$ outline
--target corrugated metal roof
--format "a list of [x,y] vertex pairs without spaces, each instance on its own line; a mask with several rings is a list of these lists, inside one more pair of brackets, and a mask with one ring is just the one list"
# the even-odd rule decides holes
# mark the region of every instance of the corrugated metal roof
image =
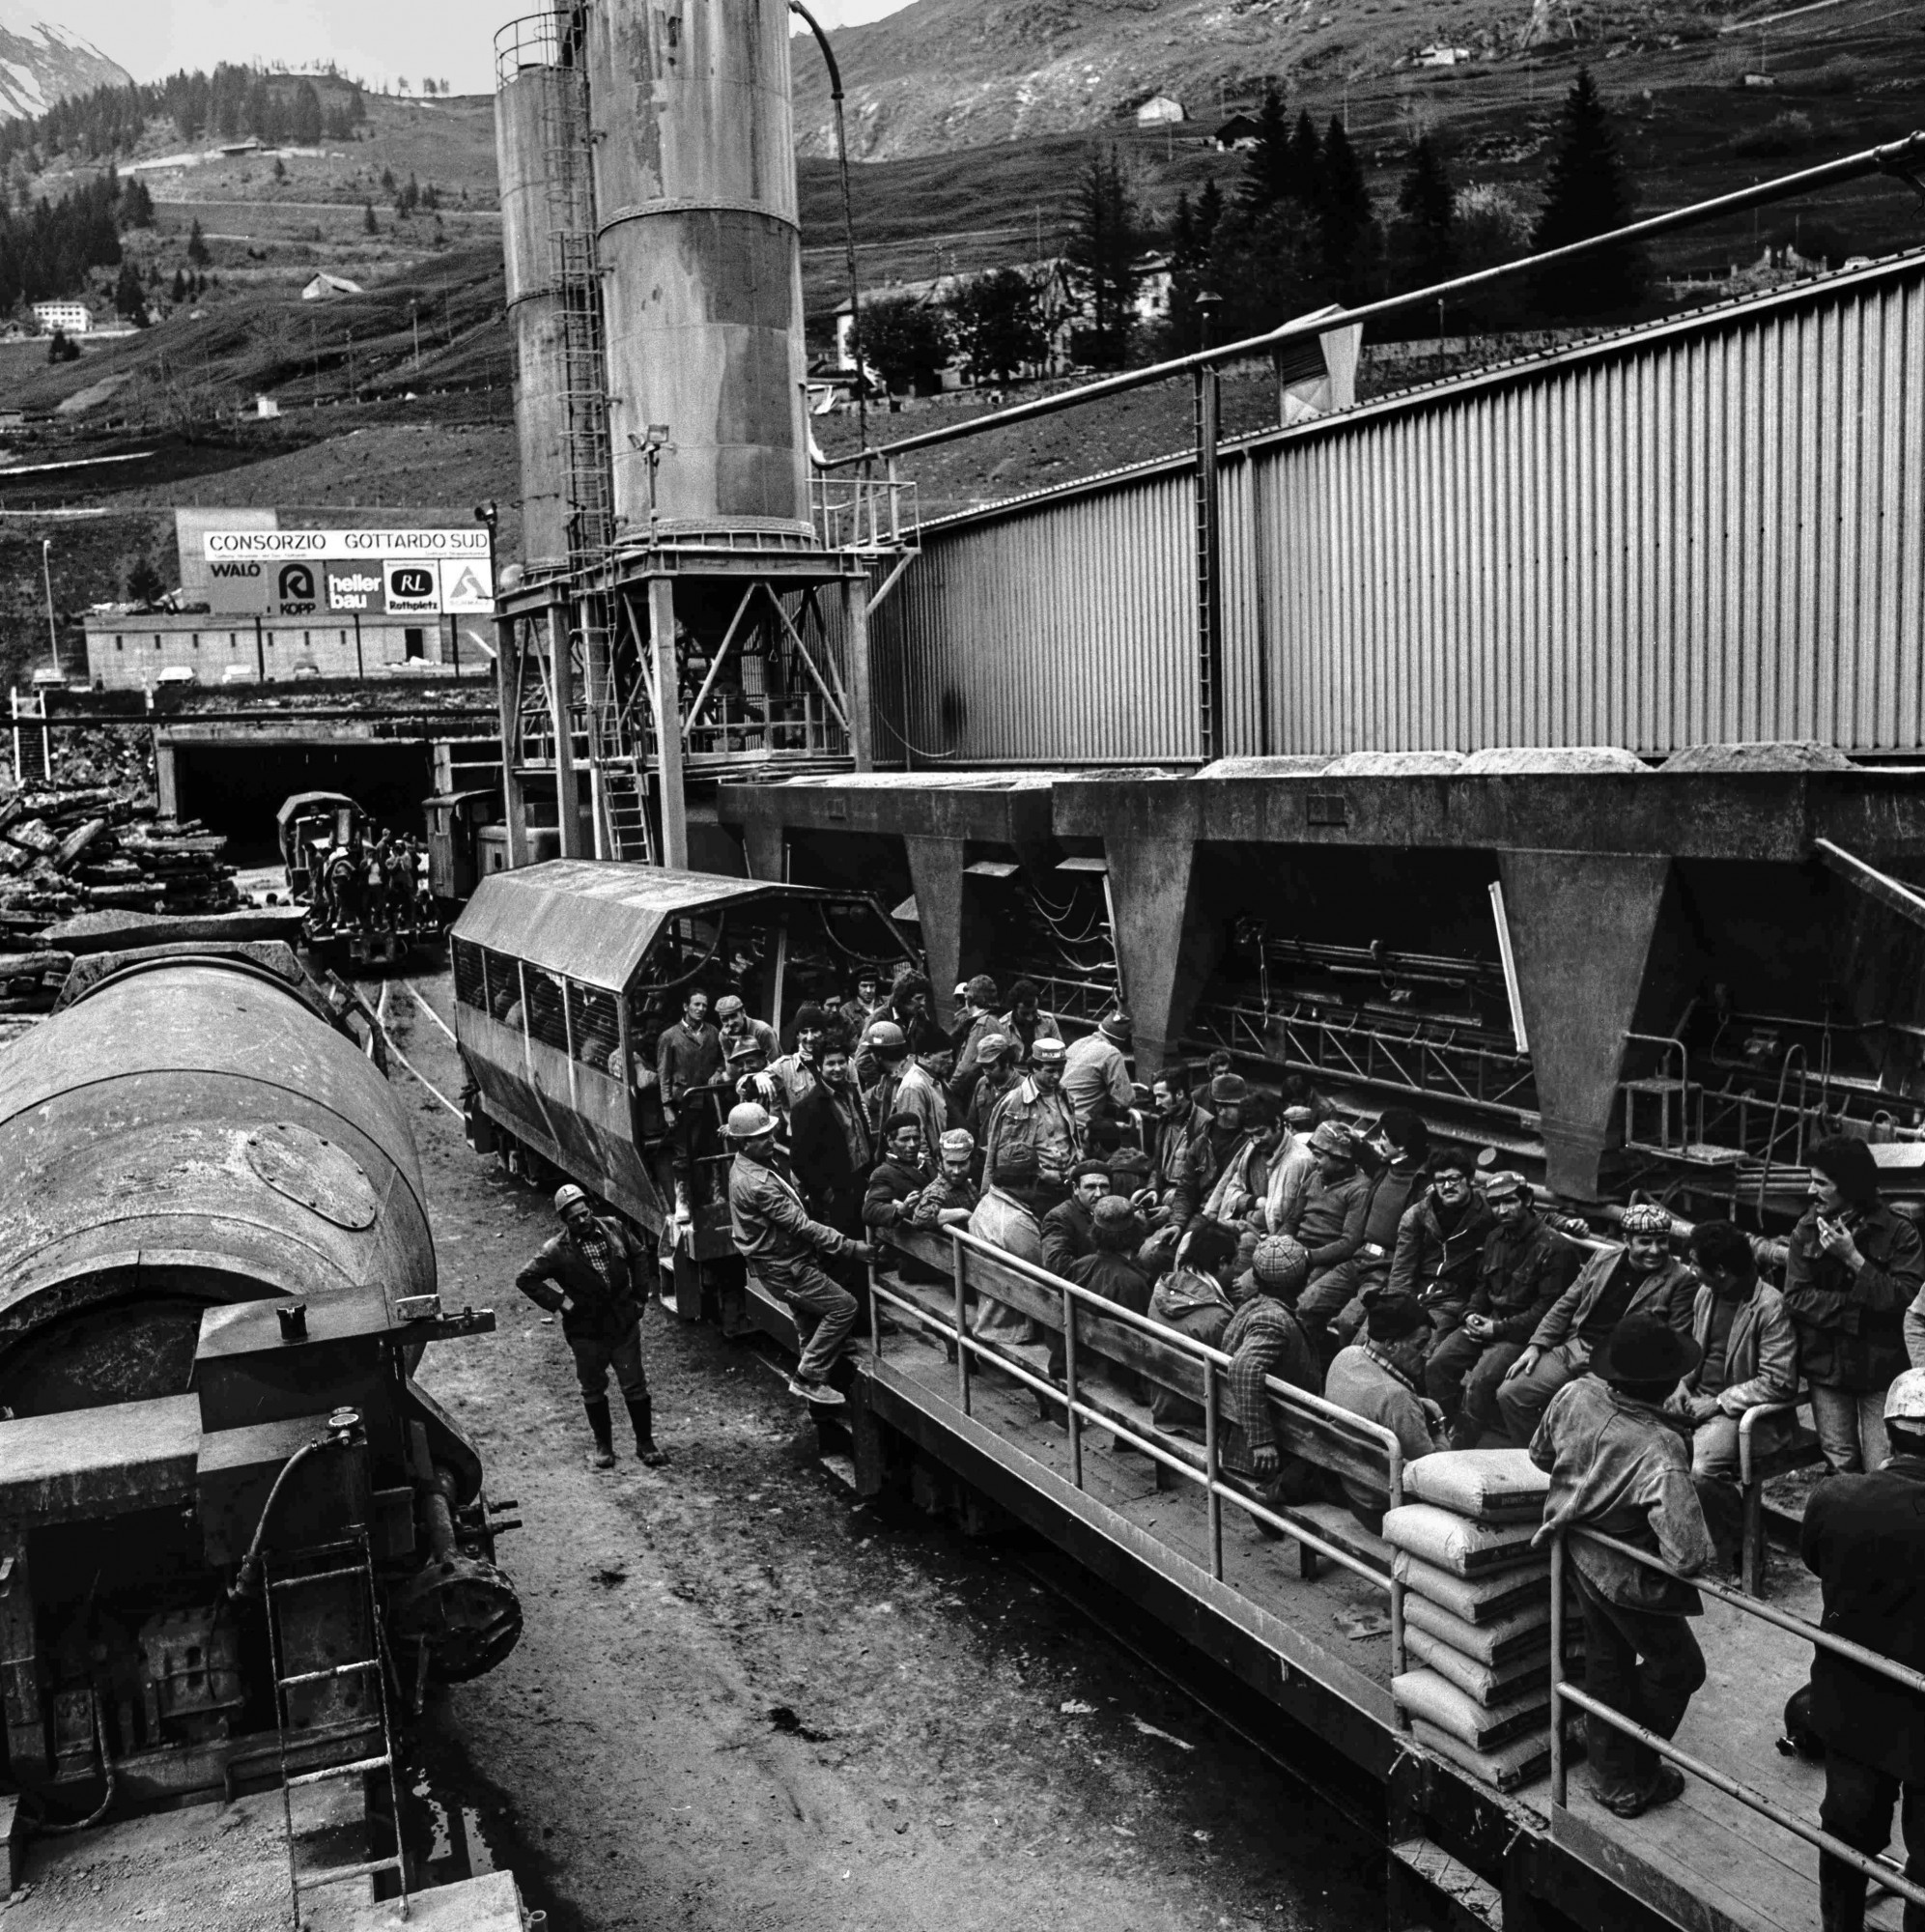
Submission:
[[833,899],[849,896],[815,889],[638,866],[559,859],[485,877],[452,930],[453,936],[529,962],[586,984],[618,993],[626,989],[653,940],[670,918],[711,913],[767,898]]

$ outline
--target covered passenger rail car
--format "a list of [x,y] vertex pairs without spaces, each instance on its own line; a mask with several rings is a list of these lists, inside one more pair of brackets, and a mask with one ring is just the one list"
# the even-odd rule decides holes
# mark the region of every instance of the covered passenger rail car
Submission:
[[[458,1037],[470,1085],[470,1140],[485,1152],[501,1137],[517,1141],[658,1236],[671,1222],[674,1196],[665,1122],[654,1078],[659,1039],[693,989],[741,995],[750,1014],[781,1031],[800,1001],[832,995],[863,962],[892,961],[914,952],[876,903],[863,895],[617,864],[563,860],[485,877],[451,934]],[[697,1262],[733,1256],[724,1212],[713,1202],[679,1247]],[[724,1115],[734,1090],[718,1088],[707,1098]]]

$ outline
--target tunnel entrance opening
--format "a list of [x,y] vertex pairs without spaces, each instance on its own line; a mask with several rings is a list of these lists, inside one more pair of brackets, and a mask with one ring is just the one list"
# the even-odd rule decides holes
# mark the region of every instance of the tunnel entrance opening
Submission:
[[333,790],[354,798],[369,813],[375,825],[415,835],[426,835],[422,803],[434,790],[432,760],[427,743],[416,742],[381,744],[235,746],[176,745],[175,753],[180,813],[184,818],[197,818],[228,838],[227,861],[241,866],[273,864],[277,859],[275,813],[289,795],[311,790]]

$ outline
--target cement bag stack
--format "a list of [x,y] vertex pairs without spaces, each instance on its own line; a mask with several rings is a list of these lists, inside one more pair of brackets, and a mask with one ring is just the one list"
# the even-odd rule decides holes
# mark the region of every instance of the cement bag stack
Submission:
[[[1549,1480],[1520,1449],[1438,1453],[1406,1465],[1403,1492],[1414,1499],[1385,1515],[1382,1534],[1395,1549],[1394,1574],[1404,1586],[1405,1672],[1394,1680],[1393,1690],[1418,1740],[1502,1791],[1515,1789],[1542,1775],[1549,1761],[1550,1590],[1548,1549],[1532,1548]],[[1567,1670],[1571,1663],[1573,1632],[1567,1635]]]

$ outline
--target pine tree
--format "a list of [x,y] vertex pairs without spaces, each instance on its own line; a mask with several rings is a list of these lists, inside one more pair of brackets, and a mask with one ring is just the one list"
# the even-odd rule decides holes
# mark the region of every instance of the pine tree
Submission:
[[1324,134],[1319,156],[1317,213],[1319,244],[1332,291],[1340,299],[1349,299],[1372,249],[1374,226],[1373,211],[1364,172],[1340,120],[1333,116]]
[[1406,255],[1404,286],[1446,278],[1455,255],[1455,191],[1447,166],[1428,134],[1420,135],[1409,151],[1405,172],[1400,185],[1397,206],[1403,222]]
[[1258,118],[1258,134],[1246,160],[1240,198],[1244,206],[1254,211],[1269,208],[1284,200],[1300,196],[1304,185],[1297,172],[1295,152],[1283,98],[1275,88],[1266,91]]
[[151,193],[144,182],[136,178],[127,184],[121,194],[121,219],[129,228],[152,229],[155,221],[155,208]]
[[1290,169],[1295,184],[1295,197],[1305,208],[1314,209],[1319,206],[1322,194],[1323,156],[1315,126],[1308,111],[1301,111],[1290,139]]
[[[1606,109],[1587,69],[1581,69],[1564,101],[1544,209],[1533,236],[1534,249],[1541,253],[1623,227],[1634,218],[1636,196]],[[1537,303],[1545,313],[1571,316],[1602,316],[1633,307],[1648,294],[1652,273],[1650,259],[1641,243],[1620,242],[1542,272],[1537,279]]]
[[212,259],[210,250],[204,237],[200,221],[197,217],[193,221],[186,248],[187,260],[198,268],[206,266]]
[[1140,279],[1137,261],[1144,238],[1142,218],[1116,150],[1092,156],[1077,185],[1070,236],[1065,251],[1068,278],[1081,305],[1083,347],[1090,361],[1099,368],[1122,368],[1134,322],[1134,301]]
[[303,79],[296,92],[291,120],[292,136],[297,145],[309,146],[318,144],[323,137],[324,126],[323,108],[319,95],[311,81]]
[[170,300],[177,306],[183,304],[188,298],[188,290],[185,276],[183,270],[177,268],[171,290]]
[[139,272],[130,263],[123,263],[115,287],[114,299],[116,312],[138,327],[146,327],[149,320],[145,302],[145,292]]
[[371,201],[364,201],[363,231],[368,236],[380,235],[381,230]]

